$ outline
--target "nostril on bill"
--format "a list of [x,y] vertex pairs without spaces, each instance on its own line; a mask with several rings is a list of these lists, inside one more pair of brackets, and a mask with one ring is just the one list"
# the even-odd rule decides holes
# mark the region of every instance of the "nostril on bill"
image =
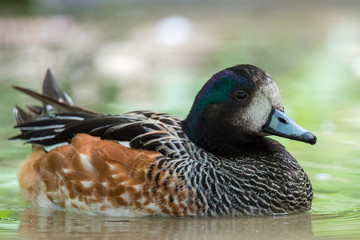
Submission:
[[285,119],[281,117],[278,117],[278,119],[281,123],[286,124],[289,122]]

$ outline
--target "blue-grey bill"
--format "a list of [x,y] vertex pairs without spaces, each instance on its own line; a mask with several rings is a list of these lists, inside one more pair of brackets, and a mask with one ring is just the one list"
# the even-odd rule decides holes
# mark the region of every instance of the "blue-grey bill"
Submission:
[[271,134],[291,139],[300,141],[314,145],[317,139],[315,135],[306,130],[294,122],[286,113],[274,108],[273,109],[269,116],[267,123],[263,126],[263,130],[268,133]]

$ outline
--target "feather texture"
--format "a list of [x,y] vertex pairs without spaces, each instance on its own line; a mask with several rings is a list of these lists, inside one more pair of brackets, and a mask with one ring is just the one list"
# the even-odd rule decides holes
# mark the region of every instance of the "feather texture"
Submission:
[[[35,205],[60,209],[75,209],[86,212],[120,216],[159,215],[236,215],[277,214],[301,212],[310,209],[313,194],[311,184],[306,174],[294,158],[276,141],[261,137],[253,139],[250,143],[243,143],[240,149],[232,156],[224,156],[213,154],[192,141],[184,131],[182,119],[167,114],[148,111],[137,111],[119,115],[104,115],[74,106],[67,94],[60,90],[48,70],[44,83],[42,94],[20,87],[13,87],[41,101],[44,105],[31,107],[28,113],[16,106],[14,114],[20,134],[10,139],[19,139],[35,145],[32,152],[19,170],[18,177],[24,196]],[[129,142],[129,147],[125,147],[120,142]]]

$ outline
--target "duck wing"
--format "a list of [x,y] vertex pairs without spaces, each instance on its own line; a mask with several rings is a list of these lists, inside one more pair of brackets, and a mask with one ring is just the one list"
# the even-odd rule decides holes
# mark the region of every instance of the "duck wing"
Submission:
[[28,113],[16,106],[13,113],[18,124],[14,127],[22,131],[20,134],[9,139],[12,140],[23,140],[29,143],[46,147],[49,149],[59,145],[70,143],[73,137],[80,133],[84,133],[104,139],[124,142],[129,142],[129,146],[133,148],[156,151],[160,152],[167,156],[170,156],[179,152],[181,148],[180,142],[187,138],[184,133],[181,126],[181,119],[175,117],[164,113],[159,113],[148,111],[137,111],[128,113],[121,115],[105,115],[75,106],[69,96],[58,87],[50,71],[48,70],[43,83],[43,93],[38,93],[29,89],[18,87],[14,88],[31,96],[43,102],[43,106],[28,106],[29,111]]
[[90,135],[99,137],[102,139],[119,141],[120,142],[129,142],[129,147],[160,152],[167,156],[169,156],[179,151],[182,139],[186,138],[180,124],[181,120],[166,114],[151,112],[139,111],[117,116],[110,115],[106,116],[98,116],[89,114],[77,113],[62,113],[45,116],[32,121],[14,126],[21,130],[21,134],[11,138],[11,140],[24,140],[28,143],[50,147],[70,143],[73,137],[80,133],[86,133]]

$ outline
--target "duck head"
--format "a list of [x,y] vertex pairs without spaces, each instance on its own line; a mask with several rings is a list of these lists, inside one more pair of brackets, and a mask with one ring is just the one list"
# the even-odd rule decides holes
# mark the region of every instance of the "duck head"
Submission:
[[206,83],[197,95],[189,114],[182,124],[185,132],[192,141],[201,147],[217,155],[224,155],[229,154],[247,144],[269,135],[275,135],[312,144],[316,144],[316,137],[312,134],[298,125],[285,113],[278,87],[269,74],[255,66],[249,65],[238,65],[218,72]]

